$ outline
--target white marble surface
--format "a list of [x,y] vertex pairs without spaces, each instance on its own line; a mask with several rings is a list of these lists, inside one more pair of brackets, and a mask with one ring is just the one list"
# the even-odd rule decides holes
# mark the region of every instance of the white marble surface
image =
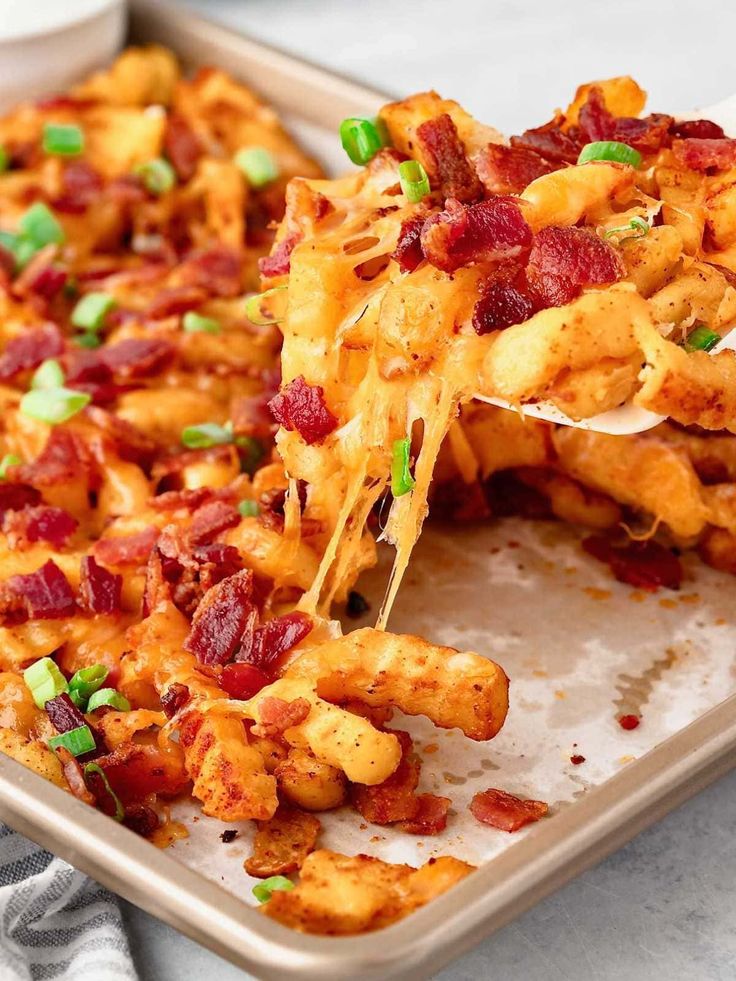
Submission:
[[[189,0],[189,5],[252,34],[398,94],[432,87],[458,100],[479,117],[509,132],[542,122],[555,105],[564,105],[579,81],[630,72],[648,89],[655,110],[681,110],[711,104],[736,90],[736,4],[731,0],[675,0],[599,2],[587,0],[429,0],[210,0]],[[736,974],[736,780],[735,772],[439,974],[442,981],[467,981],[493,977],[532,981],[733,981]],[[221,981],[244,981],[246,975],[137,909],[125,907],[142,981],[191,981],[211,977]]]

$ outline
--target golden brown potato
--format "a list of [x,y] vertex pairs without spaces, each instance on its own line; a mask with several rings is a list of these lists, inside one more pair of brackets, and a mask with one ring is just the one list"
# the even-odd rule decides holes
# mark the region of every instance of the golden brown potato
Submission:
[[11,729],[0,728],[0,751],[32,770],[36,773],[63,789],[68,790],[61,763],[55,753],[43,741],[26,738]]
[[279,792],[291,802],[308,811],[322,811],[335,808],[343,804],[346,798],[346,780],[341,770],[319,761],[309,752],[292,746],[284,759],[277,764],[274,772],[278,782]]

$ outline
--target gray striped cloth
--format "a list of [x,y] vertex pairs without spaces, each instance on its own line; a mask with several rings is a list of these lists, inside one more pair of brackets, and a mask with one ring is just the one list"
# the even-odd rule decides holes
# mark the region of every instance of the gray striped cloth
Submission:
[[138,981],[138,975],[133,965],[118,903],[112,894],[70,866],[4,826],[0,825],[0,981]]

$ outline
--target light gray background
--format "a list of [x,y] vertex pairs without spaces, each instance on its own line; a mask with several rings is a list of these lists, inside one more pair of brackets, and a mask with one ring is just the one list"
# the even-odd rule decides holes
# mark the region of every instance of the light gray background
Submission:
[[[402,0],[191,0],[187,4],[235,27],[399,95],[431,87],[459,101],[480,118],[510,133],[546,120],[554,106],[565,105],[579,82],[624,73],[631,73],[649,92],[653,110],[684,110],[713,103],[736,90],[736,3],[732,0],[656,0],[555,0],[434,0],[422,3]],[[443,981],[501,978],[519,981],[733,981],[736,975],[736,772],[493,937],[438,976]],[[245,981],[246,975],[134,907],[124,908],[143,981]]]

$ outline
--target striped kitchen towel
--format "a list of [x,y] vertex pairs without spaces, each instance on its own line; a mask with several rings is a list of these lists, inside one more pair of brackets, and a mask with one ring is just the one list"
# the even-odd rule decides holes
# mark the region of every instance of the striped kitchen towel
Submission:
[[0,981],[139,981],[133,964],[118,902],[112,894],[70,866],[4,826],[0,825]]

